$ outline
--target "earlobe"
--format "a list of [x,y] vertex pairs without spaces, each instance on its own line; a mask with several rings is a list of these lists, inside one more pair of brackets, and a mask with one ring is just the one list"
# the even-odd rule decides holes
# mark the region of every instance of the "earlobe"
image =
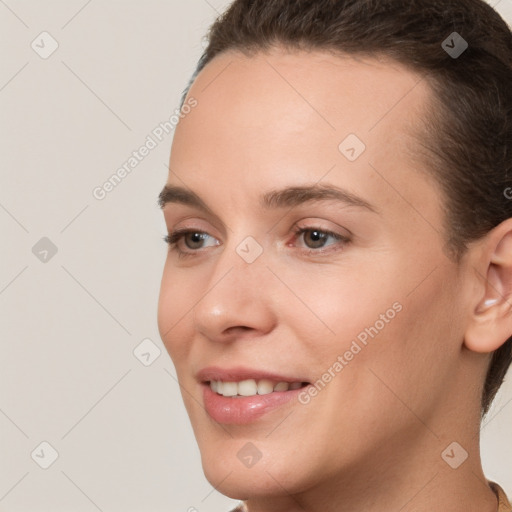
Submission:
[[510,304],[504,299],[494,299],[485,299],[475,311],[470,324],[466,330],[464,344],[469,350],[480,353],[490,353],[498,349],[512,334],[512,317]]
[[464,344],[469,350],[480,353],[489,353],[496,350],[512,336],[512,219],[507,219],[488,234],[483,242],[484,246],[483,257],[475,269],[477,275],[484,280],[482,294],[482,286],[477,287],[480,294],[465,333]]

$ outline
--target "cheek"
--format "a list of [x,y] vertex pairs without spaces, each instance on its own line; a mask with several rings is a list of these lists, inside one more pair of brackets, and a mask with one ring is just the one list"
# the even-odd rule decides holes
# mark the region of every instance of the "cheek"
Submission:
[[319,350],[325,353],[339,353],[350,346],[350,341],[359,338],[363,343],[368,336],[367,330],[375,326],[379,332],[398,316],[401,309],[400,300],[402,296],[396,279],[391,280],[385,276],[394,274],[380,271],[370,264],[366,265],[362,262],[347,264],[314,269],[307,272],[289,269],[280,273],[285,281],[293,284],[293,296],[289,293],[283,297],[282,321],[290,326],[296,325],[296,340],[311,340],[317,355]]
[[[432,260],[428,272],[419,265],[409,270],[399,256],[385,266],[386,271],[368,261],[358,267],[331,268],[314,273],[295,273],[293,292],[307,304],[307,308],[297,300],[288,301],[282,310],[282,322],[295,326],[295,337],[305,351],[317,378],[325,377],[344,393],[347,387],[370,391],[366,396],[362,395],[362,404],[370,396],[378,397],[389,391],[368,369],[373,369],[377,375],[385,375],[392,387],[405,396],[422,394],[421,400],[429,402],[429,389],[441,388],[458,356],[463,328],[456,310],[458,282],[453,268],[441,260]],[[346,377],[335,379],[324,374],[330,371],[331,375],[344,373]],[[350,365],[349,376],[344,370]],[[429,275],[433,267],[437,270]]]
[[[395,342],[397,349],[397,357],[407,370],[402,373],[414,384],[412,392],[418,394],[422,393],[425,403],[432,399],[428,395],[443,389],[458,363],[464,335],[464,322],[460,310],[460,284],[455,273],[450,267],[444,267],[440,265],[433,274],[412,292],[406,299],[400,325],[397,325],[399,338]],[[404,388],[409,383],[403,382]],[[400,382],[397,374],[396,379]]]
[[190,344],[186,342],[186,338],[182,335],[187,326],[188,315],[190,315],[194,304],[197,300],[192,292],[192,287],[186,285],[185,280],[175,271],[171,272],[170,264],[167,262],[165,266],[161,283],[158,305],[157,322],[160,336],[166,348],[174,363],[177,364],[187,354]]
[[[347,404],[354,412],[360,409],[362,422],[367,408],[378,412],[375,416],[388,417],[390,424],[403,421],[404,425],[415,418],[406,416],[408,407],[422,418],[427,418],[442,400],[445,390],[450,387],[449,381],[454,378],[454,371],[460,352],[463,334],[462,316],[458,314],[456,301],[458,284],[451,269],[439,266],[436,272],[415,289],[408,286],[399,286],[390,294],[381,294],[380,309],[371,308],[372,314],[364,319],[359,316],[357,320],[360,324],[359,333],[344,339],[345,349],[354,339],[361,348],[353,357],[350,348],[346,356],[351,358],[349,371],[344,373],[345,378],[336,380],[336,399]],[[387,309],[392,302],[394,313]],[[366,343],[360,343],[361,333]]]

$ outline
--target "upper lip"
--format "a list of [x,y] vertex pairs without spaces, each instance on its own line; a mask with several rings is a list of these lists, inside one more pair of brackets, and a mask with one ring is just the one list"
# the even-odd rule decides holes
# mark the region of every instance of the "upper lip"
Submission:
[[292,377],[276,373],[263,370],[253,369],[241,366],[228,368],[223,368],[215,366],[210,366],[202,369],[197,373],[196,378],[201,382],[215,381],[232,382],[237,382],[251,379],[258,380],[267,379],[274,382],[286,382],[290,383],[295,382],[308,382],[307,379],[295,376]]

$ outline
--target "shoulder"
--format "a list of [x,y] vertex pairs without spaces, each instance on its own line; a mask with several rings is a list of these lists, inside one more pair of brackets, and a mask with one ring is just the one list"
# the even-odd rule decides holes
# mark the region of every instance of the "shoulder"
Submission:
[[[234,509],[230,511],[232,512],[247,512],[247,509],[243,502],[240,502],[238,506]],[[501,511],[502,510],[498,511],[501,512]]]
[[503,489],[497,484],[493,482],[489,482],[490,487],[491,487],[498,497],[499,505],[498,512],[512,512],[512,506],[509,501]]

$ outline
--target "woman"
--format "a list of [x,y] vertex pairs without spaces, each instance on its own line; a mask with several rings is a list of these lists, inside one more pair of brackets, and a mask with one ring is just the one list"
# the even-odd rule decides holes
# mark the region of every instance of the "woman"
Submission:
[[162,281],[158,317],[160,333],[174,363],[209,482],[223,494],[243,501],[237,510],[253,512],[338,511],[455,511],[502,512],[512,510],[502,489],[484,477],[479,454],[479,427],[511,363],[512,212],[510,172],[512,164],[512,34],[498,14],[481,0],[236,0],[211,29],[209,43],[183,99],[184,110],[173,141],[168,182],[160,194],[170,245]]

